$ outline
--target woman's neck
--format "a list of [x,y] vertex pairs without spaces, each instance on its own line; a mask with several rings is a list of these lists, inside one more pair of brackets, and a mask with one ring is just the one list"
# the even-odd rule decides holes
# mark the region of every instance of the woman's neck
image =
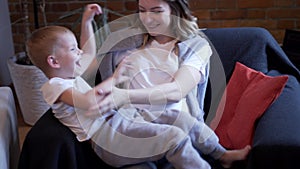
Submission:
[[175,39],[175,38],[168,36],[162,35],[159,35],[151,37],[159,43],[162,44],[164,44],[171,41]]

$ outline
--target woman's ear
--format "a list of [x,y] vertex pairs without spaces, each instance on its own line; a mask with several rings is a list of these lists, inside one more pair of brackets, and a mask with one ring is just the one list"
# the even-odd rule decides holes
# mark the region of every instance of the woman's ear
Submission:
[[60,68],[60,65],[58,61],[54,55],[49,55],[47,58],[47,62],[50,67],[55,68]]

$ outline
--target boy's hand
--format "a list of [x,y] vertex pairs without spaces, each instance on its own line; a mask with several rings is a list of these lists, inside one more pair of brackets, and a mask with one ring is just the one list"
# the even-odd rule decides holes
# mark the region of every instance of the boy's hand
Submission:
[[82,20],[86,22],[91,22],[93,19],[95,15],[97,15],[102,14],[102,10],[100,6],[97,4],[88,4],[85,8],[85,10],[83,14]]
[[90,110],[97,110],[103,113],[112,109],[117,108],[125,104],[129,99],[127,99],[127,95],[126,90],[123,90],[116,87],[116,85],[117,85],[128,80],[130,80],[130,77],[126,75],[126,69],[131,69],[132,65],[130,64],[126,58],[124,58],[120,64],[119,64],[112,77],[109,78],[94,87],[94,89],[98,95],[97,104],[94,105],[96,106],[91,107]]
[[116,87],[113,87],[111,92],[107,93],[101,93],[103,94],[97,93],[99,94],[99,98],[101,98],[102,99],[97,99],[97,104],[96,104],[88,109],[91,111],[96,110],[101,113],[104,113],[113,109],[118,108],[124,105],[125,104],[127,104],[128,100],[129,100],[127,95],[126,90],[123,90]]
[[89,110],[92,111],[96,110],[101,113],[105,113],[105,112],[110,110],[114,108],[113,102],[108,102],[107,104],[107,100],[105,106],[101,103],[107,98],[105,97],[110,97],[111,94],[114,86],[114,79],[111,77],[102,82],[93,88],[94,93],[96,97],[96,104],[95,102],[94,106],[90,107]]
[[109,78],[107,79],[94,87],[95,89],[98,93],[98,94],[102,95],[106,95],[112,92],[112,90],[114,86],[114,80],[113,78]]
[[126,70],[131,69],[132,67],[126,58],[126,56],[122,61],[117,67],[117,68],[114,72],[113,76],[112,76],[114,84],[115,85],[117,85],[126,81],[130,80],[130,77],[127,75]]

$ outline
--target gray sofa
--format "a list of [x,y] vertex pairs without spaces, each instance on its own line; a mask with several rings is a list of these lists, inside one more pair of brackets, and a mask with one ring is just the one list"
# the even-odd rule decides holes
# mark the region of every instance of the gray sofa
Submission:
[[15,104],[14,96],[12,91],[10,87],[3,86],[1,87],[0,88],[0,168],[3,169],[16,169],[17,167],[19,157],[20,149],[19,140],[18,127],[17,114]]
[[[236,62],[240,62],[251,68],[271,76],[288,75],[289,79],[281,94],[256,122],[254,135],[252,149],[247,160],[232,166],[237,168],[258,169],[264,169],[268,168],[277,169],[281,169],[300,168],[300,163],[296,160],[300,158],[300,87],[299,83],[300,79],[300,72],[290,61],[276,41],[266,29],[253,27],[249,28],[218,28],[202,30],[214,46],[217,52],[212,58],[211,65],[210,83],[206,95],[205,108],[206,112],[212,112],[216,109],[220,96],[212,93],[217,92],[221,93],[225,86],[211,87],[214,81],[219,78],[218,69],[225,73],[223,76],[227,82],[230,78]],[[102,168],[107,169],[112,168],[104,163],[95,155],[87,142],[78,142],[74,134],[67,128],[58,122],[54,117],[50,108],[39,120],[32,128],[25,140],[19,162],[19,169],[38,169],[42,168],[57,169],[97,169]],[[214,168],[220,168],[217,162],[208,159]],[[208,113],[207,118],[210,118]]]
[[[221,29],[208,29],[205,33],[214,45],[220,56],[226,76],[227,82],[230,78],[234,67],[235,62],[239,61],[247,66],[271,76],[288,75],[289,79],[281,94],[265,112],[257,122],[254,135],[252,149],[245,167],[251,169],[265,169],[269,168],[276,169],[281,169],[300,168],[300,163],[296,160],[300,158],[300,132],[299,128],[300,112],[300,75],[299,71],[291,62],[273,37],[267,30],[260,28],[225,28]],[[215,69],[212,64],[212,71]]]

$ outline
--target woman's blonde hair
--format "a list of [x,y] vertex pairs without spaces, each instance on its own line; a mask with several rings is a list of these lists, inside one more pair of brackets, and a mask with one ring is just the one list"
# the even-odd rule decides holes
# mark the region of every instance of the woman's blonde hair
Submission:
[[[172,15],[171,19],[172,25],[173,23],[172,29],[174,36],[180,40],[181,41],[188,39],[198,34],[199,34],[199,30],[197,22],[197,18],[191,14],[191,11],[187,0],[162,0],[165,1],[170,6],[171,10],[171,15]],[[138,24],[144,31],[145,29],[141,23],[141,22],[138,18]],[[149,39],[149,35],[146,35],[145,39]]]

